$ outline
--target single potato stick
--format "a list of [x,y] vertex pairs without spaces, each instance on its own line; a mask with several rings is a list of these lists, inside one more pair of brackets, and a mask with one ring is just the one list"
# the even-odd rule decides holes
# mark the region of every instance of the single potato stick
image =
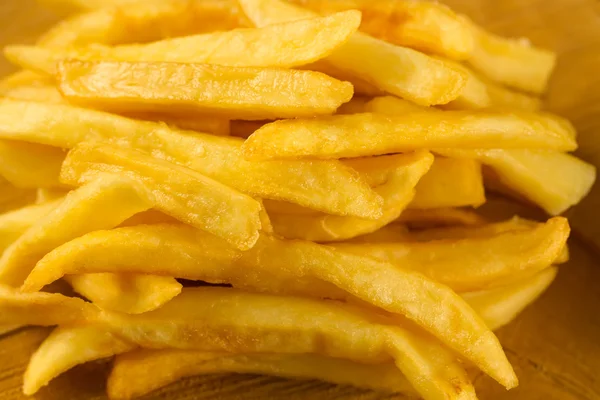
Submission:
[[203,34],[163,40],[146,44],[121,45],[112,47],[103,45],[66,49],[52,49],[33,46],[9,46],[5,48],[5,55],[12,62],[27,69],[50,75],[55,74],[57,61],[67,58],[90,60],[143,61],[217,64],[231,66],[249,66],[290,67],[304,65],[325,57],[348,40],[351,34],[356,31],[360,22],[360,12],[352,10],[325,17],[319,17],[279,24],[262,28],[241,28],[228,31]]
[[69,190],[65,188],[38,188],[36,191],[36,195],[35,204],[41,204],[47,202],[56,200],[65,196]]
[[[413,199],[415,192],[415,187],[421,178],[426,174],[433,162],[433,158],[430,153],[424,151],[410,154],[381,156],[388,161],[386,181],[374,189],[384,199],[383,214],[378,220],[368,220],[355,217],[345,217],[322,214],[311,215],[301,214],[270,214],[275,233],[289,239],[301,239],[322,242],[338,241],[373,232],[397,218]],[[372,158],[358,160],[358,162],[364,164],[372,163]]]
[[63,105],[56,105],[0,99],[0,138],[20,140],[70,149],[82,141],[112,141],[120,145],[151,153],[153,156],[183,165],[234,188],[257,197],[289,201],[300,205],[336,215],[351,215],[366,218],[378,218],[381,214],[382,199],[350,168],[336,161],[318,161],[288,160],[284,162],[247,162],[241,152],[243,139],[218,137],[168,128],[163,124],[133,120],[107,113]]
[[235,120],[231,120],[230,123],[230,135],[246,139],[248,137],[256,130],[261,127],[266,123],[271,122],[270,120],[264,121],[255,121]]
[[492,105],[491,99],[486,84],[481,80],[468,68],[460,63],[447,60],[443,60],[447,63],[450,63],[455,68],[463,72],[467,79],[466,84],[458,97],[447,104],[439,106],[444,109],[457,110],[464,110],[488,108]]
[[351,83],[339,81],[319,72],[270,68],[232,67],[204,64],[150,63],[112,62],[108,61],[94,62],[67,60],[59,63],[57,79],[62,94],[71,102],[85,106],[117,112],[140,111],[181,115],[201,113],[235,119],[266,119],[308,117],[331,114],[342,104],[350,100],[353,94]]
[[220,136],[228,136],[231,132],[229,120],[220,117],[192,115],[188,116],[176,116],[165,113],[155,112],[137,112],[133,113],[120,113],[129,118],[147,121],[160,122],[166,124],[174,129],[189,130],[203,133],[207,133]]
[[[67,274],[99,272],[121,272],[158,274],[216,283],[230,283],[235,287],[270,292],[345,299],[350,295],[392,313],[405,315],[507,386],[516,385],[516,380],[496,338],[464,302],[450,289],[426,278],[418,272],[337,250],[331,247],[297,240],[289,241],[263,235],[251,250],[240,253],[231,253],[231,248],[217,238],[178,225],[154,225],[99,231],[83,236],[55,249],[40,260],[22,287],[23,291],[35,291]],[[466,336],[458,332],[470,332]],[[554,226],[551,222],[546,230]]]
[[425,111],[393,116],[380,113],[366,113],[350,115],[336,115],[305,120],[279,120],[263,126],[252,134],[244,144],[244,155],[249,159],[257,160],[308,157],[320,159],[367,156],[441,147],[474,149],[481,148],[531,148],[567,151],[574,150],[577,146],[572,125],[565,120],[549,115],[515,111],[508,113],[485,111],[456,111],[434,112]]
[[36,101],[41,102],[62,104],[66,102],[61,93],[54,84],[47,84],[43,85],[37,84],[31,84],[29,85],[24,85],[5,90],[0,92],[4,97],[21,100]]
[[17,187],[26,188],[56,188],[62,186],[58,180],[61,166],[66,154],[63,150],[48,146],[12,140],[0,140],[0,175]]
[[396,222],[404,224],[412,228],[421,229],[425,228],[451,226],[474,226],[481,225],[487,222],[486,219],[472,210],[459,208],[440,208],[438,209],[428,209],[424,210],[416,209],[408,209],[404,211],[396,221]]
[[[449,64],[408,48],[394,45],[357,31],[349,37],[348,41],[330,54],[324,61],[343,73],[368,83],[383,91],[402,97],[423,105],[445,104],[457,97],[466,83],[466,77],[462,71],[454,68]],[[278,0],[239,0],[240,6],[250,20],[259,27],[312,17],[318,15],[312,11]]]
[[84,234],[99,229],[104,229],[116,226],[129,217],[139,212],[150,208],[151,203],[143,197],[144,191],[131,180],[125,177],[109,176],[104,175],[87,185],[69,193],[61,203],[48,214],[41,218],[8,247],[0,259],[0,283],[15,286],[20,286],[41,257],[58,246]]
[[474,71],[469,71],[486,85],[491,107],[496,108],[513,109],[531,111],[538,111],[542,109],[542,101],[539,97],[514,90],[511,89],[493,81]]
[[376,1],[364,0],[293,0],[293,2],[323,14],[327,14],[349,9],[358,9],[363,15],[360,30],[378,38],[397,45],[413,48],[428,53],[438,54],[453,59],[462,60],[470,56],[474,48],[474,38],[470,26],[445,5],[431,2],[421,2],[401,0],[380,0]]
[[480,237],[468,237],[461,239],[449,239],[424,242],[404,242],[371,244],[353,243],[332,245],[338,250],[371,257],[422,273],[432,279],[448,286],[458,292],[480,290],[500,286],[531,275],[548,267],[559,257],[569,234],[569,226],[567,220],[561,217],[554,217],[547,222],[528,229],[499,232],[498,234]]

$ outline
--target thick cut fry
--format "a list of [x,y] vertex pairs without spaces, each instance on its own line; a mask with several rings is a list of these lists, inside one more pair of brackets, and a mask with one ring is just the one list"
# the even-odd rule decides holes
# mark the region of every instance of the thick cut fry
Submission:
[[230,133],[230,120],[218,117],[190,115],[191,116],[176,116],[163,113],[145,113],[137,112],[135,113],[123,113],[124,116],[131,118],[148,121],[162,122],[175,129],[180,129],[212,134],[222,136],[228,136]]
[[459,95],[456,99],[441,107],[445,109],[461,110],[465,110],[487,108],[491,106],[491,99],[488,92],[486,84],[482,81],[467,67],[457,62],[453,62],[446,60],[445,63],[451,63],[452,66],[458,70],[462,71],[467,78],[466,84]]
[[436,157],[430,169],[417,184],[414,198],[410,204],[410,208],[424,209],[450,207],[472,206],[477,207],[485,202],[485,196],[481,166],[478,162],[467,159]]
[[325,17],[319,17],[279,24],[262,28],[241,28],[229,31],[167,39],[147,44],[134,44],[111,47],[100,45],[68,49],[48,49],[32,46],[9,46],[5,48],[5,55],[12,62],[25,68],[50,75],[56,73],[55,63],[61,59],[70,58],[89,60],[144,61],[195,63],[203,63],[234,66],[251,66],[290,67],[304,65],[325,57],[348,40],[351,34],[356,31],[360,22],[360,13],[356,11],[348,11]]
[[310,379],[317,379],[337,384],[347,385],[404,394],[412,398],[417,394],[393,363],[367,364],[336,358],[327,357],[311,354],[236,354],[181,350],[153,350],[141,349],[116,356],[107,384],[108,397],[112,400],[131,399],[148,393],[185,377],[200,375],[222,373],[238,373],[265,374],[289,378]]
[[0,140],[0,174],[15,186],[23,188],[54,188],[62,186],[59,181],[59,176],[61,165],[64,160],[66,154],[63,150],[52,147],[19,141],[7,140]]
[[507,286],[487,291],[478,292],[464,293],[462,296],[485,321],[490,329],[495,330],[507,324],[511,321],[526,307],[538,298],[548,287],[554,279],[558,271],[557,267],[550,267],[530,277]]
[[200,231],[191,231],[186,227],[156,225],[95,232],[76,239],[52,251],[39,262],[22,287],[26,291],[36,290],[66,274],[97,272],[124,272],[161,274],[216,283],[230,283],[235,287],[279,293],[288,293],[329,298],[358,299],[390,312],[404,315],[426,329],[462,355],[508,386],[516,385],[516,379],[496,338],[479,318],[452,290],[429,279],[414,271],[310,242],[282,240],[263,235],[252,249],[241,253],[241,258],[219,249],[219,239],[215,237],[199,240]]
[[486,31],[463,16],[463,21],[471,25],[475,39],[475,47],[471,56],[468,61],[475,69],[489,78],[497,82],[518,89],[537,94],[541,94],[545,91],[547,83],[556,62],[556,54],[550,51],[534,47],[525,39],[510,39],[501,37]]
[[95,274],[72,275],[65,277],[75,291],[103,309],[116,311],[131,314],[136,314],[151,311],[158,308],[176,296],[181,292],[182,285],[172,277],[137,274],[99,273]]
[[23,391],[25,395],[32,395],[45,386],[55,377],[77,365],[82,363],[107,357],[133,350],[136,347],[112,333],[93,326],[67,327],[58,327],[49,335],[32,356],[24,375]]
[[65,103],[65,100],[55,85],[50,84],[42,85],[36,84],[34,85],[20,86],[2,91],[2,95],[5,97],[21,100],[37,101],[51,103],[59,103],[57,104]]
[[[385,156],[381,157],[385,164],[383,169],[386,173],[385,182],[374,189],[384,199],[383,216],[375,220],[369,220],[353,217],[345,217],[322,214],[311,215],[301,214],[270,214],[275,233],[289,239],[301,239],[321,242],[338,241],[373,232],[396,219],[413,199],[415,188],[419,181],[428,171],[433,161],[431,154],[427,152],[420,152],[412,154]],[[354,163],[358,170],[362,170],[358,164],[369,164],[383,161],[367,158]]]
[[574,137],[573,128],[567,121],[548,115],[523,112],[502,113],[496,112],[475,112],[456,111],[434,112],[425,111],[417,113],[391,116],[378,113],[366,113],[350,115],[337,115],[306,120],[281,120],[270,123],[257,130],[244,144],[244,154],[249,159],[279,159],[305,157],[324,159],[367,156],[441,147],[474,148],[534,148],[571,151],[577,147]]
[[365,255],[409,269],[417,271],[459,292],[478,290],[500,286],[531,275],[548,267],[557,259],[565,245],[570,230],[566,218],[556,217],[543,224],[527,229],[503,232],[485,237],[469,237],[465,239],[453,239],[415,243],[405,242],[370,244],[335,244],[336,249],[356,254]]
[[473,33],[467,23],[461,19],[449,8],[441,4],[430,2],[423,2],[400,0],[380,0],[376,1],[364,0],[338,0],[334,1],[320,0],[294,0],[294,3],[300,4],[317,12],[327,14],[349,9],[356,9],[362,12],[363,16],[360,29],[369,34],[396,45],[410,47],[424,52],[442,55],[452,59],[465,59],[472,53],[474,46],[474,40]]
[[[486,85],[488,95],[490,99],[491,107],[505,109],[513,109],[531,111],[539,111],[542,107],[542,100],[538,97],[512,90],[480,75],[477,75],[478,79]],[[473,70],[471,74],[475,74]]]
[[154,208],[195,227],[204,230],[222,238],[240,249],[247,249],[252,247],[258,238],[258,232],[261,226],[259,214],[262,207],[259,202],[250,197],[186,167],[155,158],[140,152],[108,145],[82,144],[70,151],[63,165],[60,180],[71,185],[80,185],[92,181],[97,175],[107,172],[127,176],[143,185],[151,194],[150,200]]
[[202,113],[236,119],[263,119],[308,117],[331,114],[343,103],[349,101],[354,93],[350,83],[337,80],[318,72],[269,68],[231,67],[203,64],[107,62],[88,62],[72,60],[58,63],[58,79],[61,92],[69,101],[91,107],[117,112],[130,111],[159,112],[178,114]]
[[205,175],[256,197],[285,200],[332,214],[376,218],[381,215],[382,199],[363,182],[354,171],[338,162],[301,161],[269,162],[249,162],[244,160],[241,150],[243,139],[219,137],[172,129],[160,124],[133,120],[102,112],[61,105],[55,105],[0,99],[0,137],[44,144],[70,149],[82,141],[114,141],[121,145],[148,152],[154,156],[184,165]]
[[472,210],[457,208],[441,208],[439,209],[429,209],[425,210],[413,209],[408,209],[403,212],[397,221],[405,224],[412,228],[420,229],[425,228],[445,226],[476,226],[486,223],[486,219]]
[[[343,73],[373,85],[379,89],[424,105],[445,104],[457,97],[466,83],[466,76],[459,70],[446,63],[411,49],[394,45],[362,33],[358,32],[352,35],[346,43],[337,49],[325,59],[327,63]],[[263,26],[301,19],[314,17],[317,13],[277,0],[240,0],[239,3],[247,16],[257,26]]]
[[129,179],[124,177],[102,176],[96,180],[68,194],[63,202],[45,217],[41,218],[4,252],[0,260],[0,282],[9,285],[20,285],[31,271],[39,259],[51,250],[64,243],[93,230],[110,228],[116,226],[126,219],[134,214],[149,208],[151,203],[143,197],[142,189]]

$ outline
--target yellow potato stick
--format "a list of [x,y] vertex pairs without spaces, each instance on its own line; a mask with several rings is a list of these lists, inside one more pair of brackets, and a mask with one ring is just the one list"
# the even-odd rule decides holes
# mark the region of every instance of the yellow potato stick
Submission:
[[231,67],[203,64],[109,62],[111,61],[91,62],[72,60],[60,62],[58,66],[58,84],[63,95],[71,102],[82,105],[117,112],[139,111],[146,112],[160,111],[169,114],[185,114],[201,113],[235,119],[266,119],[308,117],[331,114],[342,104],[350,100],[353,94],[351,83],[339,81],[319,72],[268,68]]
[[365,106],[364,112],[369,112],[396,115],[402,115],[430,110],[435,112],[436,108],[430,108],[421,106],[404,99],[402,99],[392,96],[378,96],[369,101]]
[[452,59],[466,59],[474,49],[474,38],[469,26],[450,9],[446,5],[430,2],[421,2],[401,0],[381,0],[377,1],[363,0],[293,0],[294,3],[304,6],[317,12],[327,14],[349,9],[358,9],[363,15],[360,30],[381,39],[397,45],[413,48],[424,52],[442,55]]
[[22,70],[11,74],[1,79],[0,80],[0,93],[4,94],[6,92],[19,87],[26,86],[41,86],[50,85],[54,82],[52,78],[42,74],[38,74],[32,71],[26,70]]
[[133,113],[120,113],[129,118],[164,123],[168,126],[177,129],[188,130],[222,136],[227,136],[231,133],[230,120],[218,117],[190,115],[188,116],[178,116],[165,113],[155,112],[137,112]]
[[75,291],[103,309],[132,314],[147,312],[158,308],[176,296],[181,292],[182,285],[172,277],[141,274],[98,273],[94,274],[71,275],[64,277]]
[[447,60],[443,60],[453,67],[463,72],[467,78],[466,84],[457,98],[447,104],[440,106],[444,109],[457,110],[464,110],[488,108],[492,105],[491,99],[488,90],[487,85],[481,80],[468,68],[460,63]]
[[477,75],[473,70],[471,73],[476,74],[479,80],[483,82],[486,86],[488,95],[490,99],[490,106],[494,108],[507,109],[513,109],[531,111],[539,111],[542,107],[542,100],[538,97],[513,90],[495,82],[481,75]]
[[574,137],[574,128],[566,121],[554,116],[516,111],[509,113],[480,111],[476,112],[457,111],[435,112],[423,112],[399,115],[387,115],[380,113],[366,113],[350,115],[335,115],[311,119],[281,120],[265,125],[252,134],[244,144],[244,153],[247,158],[259,160],[305,157],[324,159],[367,156],[442,147],[474,149],[479,148],[532,148],[570,151],[577,147]]
[[559,256],[565,245],[570,230],[565,218],[555,217],[542,224],[528,229],[501,232],[487,237],[469,237],[462,239],[448,239],[424,242],[368,243],[335,244],[335,249],[359,255],[369,256],[382,261],[392,263],[404,269],[417,271],[459,292],[478,290],[504,285],[525,276],[529,276],[550,266]]
[[66,155],[65,151],[53,147],[19,141],[7,140],[0,140],[0,175],[17,187],[26,188],[56,188],[62,186],[59,181],[59,177],[61,165]]
[[408,209],[403,212],[397,220],[397,222],[403,223],[412,228],[420,229],[425,228],[451,226],[475,226],[484,224],[486,219],[472,210],[459,208],[440,208],[438,209]]
[[14,99],[44,102],[51,103],[59,103],[57,104],[65,103],[65,100],[55,85],[49,84],[43,85],[33,84],[31,85],[24,85],[5,90],[0,93],[5,97]]
[[38,188],[36,192],[36,196],[35,203],[40,204],[56,200],[65,196],[69,190],[65,188]]
[[[338,241],[373,232],[396,219],[413,199],[415,188],[422,176],[427,173],[433,161],[431,154],[427,152],[420,152],[411,154],[402,155],[382,156],[388,163],[386,181],[374,189],[384,199],[383,216],[375,220],[368,220],[355,217],[345,217],[322,214],[311,215],[301,214],[270,214],[275,233],[289,239],[301,239],[321,242]],[[372,158],[360,160],[364,163],[372,163]]]
[[409,234],[409,229],[404,225],[397,223],[392,223],[382,227],[376,231],[347,240],[345,243],[349,242],[354,243],[387,243],[391,242],[404,241],[411,237]]
[[20,140],[70,149],[82,141],[112,141],[122,146],[148,152],[157,157],[181,164],[234,188],[257,197],[288,201],[336,215],[350,215],[374,219],[381,215],[382,199],[350,168],[336,161],[318,161],[290,160],[283,162],[249,162],[244,159],[242,152],[243,139],[212,136],[169,128],[162,124],[133,120],[107,113],[63,105],[56,105],[0,99],[0,138]]
[[15,210],[32,204],[35,202],[36,196],[36,191],[31,189],[17,188],[0,176],[0,214]]
[[126,176],[142,184],[149,193],[152,207],[183,222],[221,237],[236,247],[242,249],[252,248],[257,239],[261,224],[259,214],[262,204],[250,197],[186,167],[158,159],[138,151],[100,144],[87,144],[83,143],[70,151],[63,165],[61,173],[61,180],[66,183],[75,186],[95,181],[97,175],[107,172],[120,176]]
[[18,238],[2,255],[0,259],[0,283],[16,286],[21,285],[38,260],[52,249],[81,235],[99,229],[104,229],[116,226],[129,217],[136,213],[150,208],[150,202],[142,197],[142,188],[137,187],[131,179],[125,177],[101,176],[98,179],[68,194],[58,207],[45,216],[41,218]]
[[507,324],[512,320],[547,289],[555,278],[558,270],[555,266],[544,270],[530,277],[511,284],[511,285],[487,291],[464,293],[461,295],[485,321],[490,329],[495,330]]
[[366,364],[339,358],[326,357],[314,354],[238,354],[183,350],[156,350],[141,349],[116,356],[108,379],[107,390],[109,398],[113,400],[129,399],[141,396],[185,377],[219,373],[239,373],[262,374],[299,379],[317,379],[332,383],[404,394],[411,397],[416,397],[416,393],[404,376],[393,363]]
[[32,356],[24,375],[23,391],[24,395],[32,395],[45,386],[54,378],[79,364],[111,356],[133,350],[135,346],[120,338],[115,334],[92,325],[71,327],[58,327],[48,336]]
[[339,80],[350,82],[353,85],[355,94],[372,97],[383,95],[383,91],[372,84],[346,71],[340,70],[323,60],[300,67],[303,69],[318,71],[326,74]]
[[[178,226],[153,225],[93,232],[57,248],[40,260],[22,287],[26,292],[36,290],[66,274],[98,272],[122,272],[159,274],[216,283],[229,283],[238,288],[332,298],[345,298],[349,295],[389,312],[404,315],[435,335],[447,345],[507,386],[516,385],[516,378],[496,338],[464,302],[450,289],[429,279],[415,271],[335,249],[331,247],[297,240],[287,241],[263,235],[254,247],[246,252],[231,254],[231,248],[215,237],[199,240],[201,232]],[[558,223],[566,237],[568,227],[560,218],[539,229],[542,235]],[[470,332],[464,336],[457,332]]]
[[336,114],[349,114],[360,113],[365,111],[365,104],[371,99],[368,97],[360,96],[356,96],[356,95],[347,102],[343,104],[337,109]]
[[291,67],[307,64],[327,56],[346,41],[357,28],[360,22],[360,13],[356,11],[347,11],[324,17],[319,17],[279,24],[262,28],[241,28],[229,31],[211,33],[167,39],[147,44],[137,44],[114,46],[97,45],[67,49],[54,49],[32,46],[9,46],[5,48],[5,55],[12,62],[25,68],[50,75],[55,74],[57,61],[67,58],[73,58],[89,60],[142,61],[193,63],[203,63],[233,66],[249,66]]
[[473,206],[477,207],[485,202],[485,197],[481,167],[478,162],[468,159],[436,157],[430,169],[417,184],[414,197],[409,206],[410,208],[425,209],[451,207]]
[[[394,45],[360,32],[356,32],[350,36],[349,40],[328,56],[325,61],[338,70],[373,85],[379,89],[423,105],[445,104],[457,97],[466,83],[466,76],[459,70],[442,61],[435,59],[417,51],[404,47]],[[312,11],[278,0],[240,0],[239,3],[248,18],[257,26],[264,26],[313,17],[317,14]],[[6,51],[7,56],[11,56],[13,62],[17,61],[14,52]],[[394,64],[394,68],[388,67]]]

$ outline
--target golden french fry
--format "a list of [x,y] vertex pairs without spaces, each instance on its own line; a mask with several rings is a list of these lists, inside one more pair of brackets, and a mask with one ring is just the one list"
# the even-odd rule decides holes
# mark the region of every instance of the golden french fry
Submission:
[[99,176],[97,180],[74,191],[70,192],[60,204],[47,215],[39,219],[12,244],[7,248],[0,259],[0,283],[16,286],[20,286],[40,258],[56,247],[88,232],[99,229],[110,228],[116,226],[129,217],[136,213],[150,208],[150,202],[141,196],[145,193],[132,180],[124,177],[106,176]]
[[485,202],[485,196],[481,166],[478,162],[468,159],[436,157],[430,169],[416,185],[415,195],[409,207],[419,209],[425,209],[451,207],[472,206],[477,207]]
[[289,201],[325,212],[338,215],[350,215],[368,218],[378,218],[381,214],[382,199],[348,167],[336,161],[320,162],[316,161],[246,162],[241,152],[243,139],[221,137],[171,129],[161,124],[132,120],[111,114],[63,105],[56,105],[0,99],[0,138],[12,139],[51,145],[56,147],[71,148],[83,141],[112,141],[126,147],[131,147],[188,167],[236,189],[257,197]]
[[384,200],[383,215],[374,221],[355,217],[346,217],[323,214],[308,215],[304,214],[270,214],[275,233],[289,239],[301,239],[321,242],[338,241],[373,232],[396,219],[413,199],[415,188],[421,178],[426,174],[433,162],[433,158],[430,153],[424,151],[410,154],[383,156],[378,160],[368,158],[355,161],[354,166],[361,171],[357,164],[368,164],[385,162],[384,168],[380,168],[386,173],[386,182],[374,189]]
[[211,33],[167,39],[147,44],[134,44],[111,47],[102,45],[67,49],[44,48],[33,46],[9,46],[5,48],[5,55],[12,62],[25,68],[50,75],[55,74],[57,61],[67,58],[91,60],[144,61],[194,63],[203,63],[233,66],[249,66],[290,67],[302,65],[324,58],[345,42],[358,27],[360,20],[360,12],[352,10],[325,17],[319,17],[279,24],[262,28],[241,28],[229,31]]
[[70,101],[76,104],[118,112],[131,111],[153,112],[158,111],[169,114],[183,115],[197,113],[221,116],[233,119],[265,119],[307,117],[331,114],[343,103],[349,101],[354,93],[351,83],[339,81],[319,72],[270,68],[232,67],[204,64],[193,64],[132,62],[112,62],[108,61],[92,62],[68,60],[59,62],[57,78],[61,92]]
[[[40,260],[22,287],[24,291],[36,290],[66,274],[98,272],[115,272],[146,273],[179,277],[215,283],[230,283],[235,287],[276,293],[297,294],[306,296],[347,299],[349,295],[389,312],[404,315],[427,330],[492,376],[507,386],[516,385],[516,380],[497,340],[485,325],[453,291],[411,270],[310,242],[298,241],[287,241],[263,235],[250,251],[231,253],[232,249],[219,239],[184,226],[152,225],[93,232],[56,248]],[[564,225],[559,217],[555,222]],[[549,223],[551,229],[557,223]]]
[[8,140],[0,140],[0,175],[17,187],[26,188],[56,188],[62,186],[59,181],[59,175],[61,166],[66,154],[63,150],[48,146],[18,141]]
[[122,113],[125,117],[148,121],[158,122],[162,122],[175,129],[188,130],[222,136],[228,136],[230,133],[230,121],[227,119],[217,117],[192,115],[188,116],[177,116],[161,113],[135,112],[137,113]]
[[68,193],[68,189],[64,188],[38,188],[36,192],[36,196],[35,203],[40,204],[56,200],[63,197]]
[[185,377],[207,374],[222,373],[239,373],[262,374],[301,379],[317,379],[337,384],[347,385],[404,394],[411,397],[416,397],[416,393],[403,375],[393,363],[367,364],[336,358],[326,357],[313,354],[237,354],[182,350],[154,350],[141,349],[116,356],[107,384],[108,397],[112,400],[131,399],[148,393]]
[[363,16],[360,28],[364,32],[391,43],[401,46],[413,48],[424,52],[442,55],[452,59],[465,59],[472,53],[474,46],[474,38],[469,26],[445,5],[431,2],[420,2],[401,0],[385,0],[381,1],[359,0],[293,0],[293,2],[318,12],[327,14],[349,9],[356,9],[362,12]]
[[132,350],[136,347],[114,334],[93,325],[74,327],[58,327],[48,336],[32,356],[24,375],[23,394],[32,395],[45,386],[54,378],[75,366],[82,363],[107,357]]
[[350,82],[353,85],[355,94],[372,97],[383,95],[383,91],[372,84],[346,71],[343,71],[333,66],[324,60],[320,60],[314,63],[306,65],[300,68],[321,72],[326,74],[339,80]]
[[[375,86],[379,89],[424,105],[445,104],[457,97],[466,83],[466,76],[459,70],[446,63],[411,49],[394,45],[359,32],[350,36],[349,40],[328,56],[325,61],[339,71]],[[239,3],[243,11],[256,26],[263,26],[314,17],[317,13],[279,0],[240,0]]]
[[468,59],[468,63],[478,71],[496,82],[521,90],[537,94],[543,93],[556,62],[556,54],[550,51],[532,46],[527,39],[510,39],[501,37],[486,31],[463,16],[463,21],[471,26],[475,39],[475,46],[472,54]]
[[457,208],[441,208],[439,209],[428,209],[424,210],[416,209],[407,209],[401,214],[397,221],[405,224],[412,228],[418,229],[445,226],[457,226],[455,225],[476,226],[486,223],[486,219],[472,210]]
[[427,242],[406,242],[367,244],[355,243],[333,245],[338,250],[372,257],[385,262],[390,262],[403,268],[421,272],[425,275],[460,292],[479,290],[503,285],[523,277],[528,276],[548,267],[557,259],[565,245],[569,232],[568,222],[564,218],[554,217],[544,224],[539,224],[529,229],[502,231],[498,234],[480,237],[469,237],[462,239],[450,239]]
[[530,277],[507,286],[487,291],[464,293],[461,295],[485,321],[490,329],[495,330],[507,324],[511,321],[527,306],[540,296],[553,281],[558,271],[557,267],[550,267]]
[[21,70],[5,77],[0,80],[0,93],[4,94],[6,92],[22,86],[42,86],[51,85],[53,82],[52,78],[42,74],[38,74],[32,71],[26,70]]
[[65,278],[75,291],[103,309],[132,314],[147,312],[158,308],[179,294],[182,288],[181,284],[171,277],[140,274],[96,273],[98,274],[69,275]]
[[248,196],[190,169],[134,150],[101,144],[90,144],[82,143],[70,151],[63,165],[61,173],[61,181],[75,186],[91,182],[100,174],[107,172],[127,176],[143,185],[151,195],[149,199],[153,207],[179,220],[223,238],[237,248],[244,249],[251,248],[258,238],[258,232],[261,226],[259,214],[262,206],[259,202]]
[[51,84],[42,85],[36,84],[31,85],[24,85],[5,90],[0,93],[5,97],[15,99],[53,103],[65,103],[65,100],[57,88],[57,87]]
[[466,84],[457,98],[447,104],[440,106],[444,109],[457,110],[465,110],[487,108],[491,106],[492,102],[489,94],[487,85],[481,80],[468,68],[460,63],[447,60],[444,61],[451,64],[452,67],[462,71],[467,78]]
[[119,225],[120,227],[129,226],[144,225],[159,224],[168,223],[173,224],[177,224],[180,222],[178,220],[159,211],[150,209],[150,210],[141,212],[136,214],[129,218]]
[[244,155],[249,159],[279,159],[305,157],[324,159],[367,156],[441,147],[453,147],[470,149],[485,148],[532,148],[570,151],[577,147],[574,137],[574,128],[566,121],[554,116],[518,111],[507,113],[483,111],[472,112],[458,111],[424,112],[392,116],[379,113],[368,113],[349,115],[335,115],[305,120],[301,119],[276,121],[259,128],[244,144]]

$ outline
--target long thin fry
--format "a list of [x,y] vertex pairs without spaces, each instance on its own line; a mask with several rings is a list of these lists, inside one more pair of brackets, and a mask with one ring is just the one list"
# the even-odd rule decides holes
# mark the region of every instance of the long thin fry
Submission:
[[15,186],[25,188],[54,188],[62,186],[58,180],[61,166],[66,154],[63,150],[47,146],[17,141],[7,140],[0,140],[0,174]]

